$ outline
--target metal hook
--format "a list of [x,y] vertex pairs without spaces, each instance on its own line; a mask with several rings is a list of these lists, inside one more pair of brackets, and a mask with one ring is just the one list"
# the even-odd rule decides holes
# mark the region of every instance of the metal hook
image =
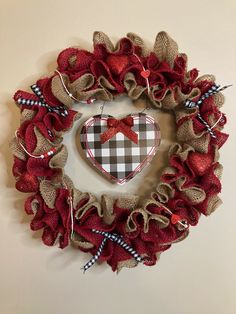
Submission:
[[100,114],[102,117],[104,109],[105,105],[105,101],[103,101],[103,103],[100,107],[101,112]]

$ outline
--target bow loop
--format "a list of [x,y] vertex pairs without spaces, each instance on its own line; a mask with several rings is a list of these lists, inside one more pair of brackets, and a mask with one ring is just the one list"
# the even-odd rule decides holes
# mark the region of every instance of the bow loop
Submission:
[[122,121],[122,122],[131,127],[134,125],[133,118],[132,116],[127,116],[129,117],[126,117],[120,120]]
[[108,129],[102,134],[100,136],[102,144],[109,140],[119,132],[123,133],[123,134],[136,144],[138,144],[138,135],[131,129],[134,124],[133,118],[132,116],[128,116],[119,120],[113,117],[108,118],[107,121],[107,125]]

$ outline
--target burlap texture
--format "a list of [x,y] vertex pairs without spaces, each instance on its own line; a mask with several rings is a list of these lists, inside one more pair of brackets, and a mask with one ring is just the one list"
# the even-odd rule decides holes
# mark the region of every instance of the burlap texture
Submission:
[[39,155],[44,153],[47,152],[53,148],[58,147],[59,144],[60,146],[61,140],[61,139],[56,140],[53,142],[52,142],[43,136],[41,132],[39,131],[37,127],[34,127],[34,131],[36,138],[36,140],[37,144],[35,149],[33,152],[34,155]]
[[19,144],[20,141],[23,145],[24,144],[20,138],[16,139],[16,137],[15,137],[10,141],[9,146],[14,156],[15,156],[21,160],[26,160],[26,154],[22,148]]
[[169,184],[167,183],[161,182],[157,185],[155,195],[157,195],[160,202],[166,203],[170,199],[174,196],[174,191],[173,187]]
[[21,124],[26,121],[28,120],[32,120],[35,115],[35,112],[33,110],[27,109],[23,109],[21,113],[21,115],[20,124]]
[[119,197],[117,200],[116,204],[118,207],[132,210],[136,208],[138,205],[139,200],[139,196],[137,195],[125,195],[127,196]]
[[184,177],[179,177],[175,182],[175,184],[179,191],[181,191],[185,198],[186,197],[193,205],[203,202],[206,197],[206,195],[205,191],[198,187],[192,186],[185,188],[184,185],[186,181],[186,178]]
[[106,34],[100,31],[95,31],[93,35],[93,42],[94,46],[99,45],[97,44],[102,44],[106,46],[106,47],[109,52],[113,52],[115,49],[113,44],[109,38]]
[[166,32],[162,31],[157,34],[154,45],[154,51],[158,57],[160,61],[165,61],[169,63],[172,66],[175,59],[178,54],[178,46],[177,44]]
[[[53,95],[62,103],[69,108],[73,105],[74,101],[66,92],[59,76],[54,76],[52,79],[51,88]],[[69,91],[70,91],[70,83],[67,75],[66,74],[62,74],[62,76],[64,83]]]
[[114,210],[113,212],[114,206],[114,199],[107,195],[102,195],[101,200],[101,204],[103,211],[103,219],[106,224],[111,225],[115,218]]
[[222,203],[222,201],[218,195],[213,195],[209,197],[206,211],[206,215],[209,215],[213,213]]
[[131,32],[126,34],[128,35],[127,36],[133,43],[141,48],[141,56],[145,57],[149,55],[150,52],[145,45],[145,44],[142,38],[136,34]]
[[147,88],[148,87],[139,86],[136,81],[135,77],[133,73],[127,73],[124,79],[124,85],[126,89],[128,95],[131,99],[135,100],[139,98]]
[[57,189],[59,186],[54,183],[56,182],[52,182],[47,180],[42,180],[40,183],[40,191],[41,195],[45,202],[48,207],[52,209],[55,207],[55,202],[57,193]]
[[194,151],[194,148],[191,146],[185,143],[181,145],[180,143],[175,143],[170,146],[168,153],[169,158],[173,155],[177,155],[183,161],[185,161],[186,160],[188,156],[191,151]]

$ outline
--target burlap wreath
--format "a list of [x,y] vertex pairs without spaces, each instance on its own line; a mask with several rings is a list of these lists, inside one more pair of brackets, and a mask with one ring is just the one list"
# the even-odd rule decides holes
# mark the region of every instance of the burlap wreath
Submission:
[[[74,187],[72,182],[65,174],[63,169],[67,159],[67,149],[62,143],[62,135],[73,126],[74,122],[81,114],[71,109],[74,101],[65,90],[57,72],[36,82],[40,88],[46,103],[52,107],[63,106],[67,107],[68,115],[62,116],[43,107],[35,106],[30,107],[24,103],[19,104],[20,98],[36,101],[40,98],[29,92],[17,91],[14,98],[21,111],[21,122],[16,136],[10,144],[14,155],[13,173],[16,178],[16,189],[32,194],[25,201],[26,213],[33,216],[31,223],[31,230],[43,230],[42,239],[45,244],[51,246],[58,240],[60,248],[65,248],[70,242],[83,251],[95,254],[101,243],[102,235],[91,232],[93,228],[100,230],[119,234],[142,257],[145,265],[155,265],[160,253],[171,247],[172,243],[182,240],[188,235],[189,228],[181,228],[173,219],[166,209],[192,226],[197,224],[201,213],[209,216],[221,202],[218,193],[222,190],[220,182],[222,167],[218,161],[219,157],[218,151],[229,136],[221,131],[227,119],[223,113],[221,121],[213,128],[216,138],[212,138],[206,128],[197,117],[198,111],[209,124],[213,125],[219,115],[224,99],[221,93],[212,96],[205,100],[200,108],[185,109],[183,102],[187,99],[195,101],[214,84],[214,78],[211,74],[198,77],[198,69],[187,70],[187,55],[179,52],[176,42],[164,32],[157,33],[153,51],[149,51],[140,37],[132,33],[119,40],[115,47],[103,32],[94,32],[94,51],[90,52],[79,48],[67,48],[58,55],[58,68],[68,89],[73,96],[82,101],[91,99],[102,100],[111,100],[122,93],[134,100],[147,97],[153,108],[160,108],[173,112],[176,119],[176,143],[171,146],[169,152],[169,165],[163,170],[160,182],[148,199],[141,199],[136,195],[115,199],[103,194],[99,202],[91,192],[82,192]],[[126,267],[136,266],[137,262],[128,252],[114,242],[108,241],[101,254],[99,261],[107,261],[114,271]],[[150,72],[149,81],[151,93],[147,93],[146,81],[140,74],[141,69],[134,52],[138,55],[143,64]],[[42,159],[29,156],[26,151],[33,155],[40,155],[53,149],[53,154]],[[74,224],[72,236],[71,229],[70,203],[72,204]]]

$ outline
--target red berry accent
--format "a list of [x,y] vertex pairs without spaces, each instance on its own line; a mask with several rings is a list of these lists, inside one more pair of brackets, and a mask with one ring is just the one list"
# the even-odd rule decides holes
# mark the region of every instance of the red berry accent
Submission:
[[140,73],[143,78],[147,79],[150,75],[150,70],[142,70],[141,73]]
[[177,222],[181,220],[181,219],[179,215],[173,214],[172,213],[171,219],[171,223],[174,224],[179,223]]
[[128,66],[129,62],[129,60],[127,56],[125,55],[111,55],[109,56],[108,56],[106,61],[110,69],[114,74],[118,75]]
[[197,152],[191,152],[188,159],[190,167],[191,167],[195,174],[201,176],[205,174],[205,173],[210,167],[213,161],[213,159],[211,155],[209,154],[205,154]]

